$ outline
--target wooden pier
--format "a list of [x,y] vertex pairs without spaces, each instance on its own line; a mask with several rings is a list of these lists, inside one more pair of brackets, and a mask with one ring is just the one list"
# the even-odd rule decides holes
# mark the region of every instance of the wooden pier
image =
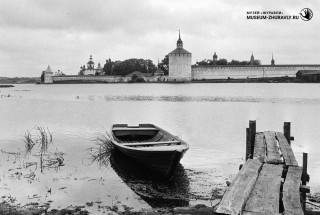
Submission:
[[[305,186],[308,179],[307,170],[306,159],[303,167],[299,167],[291,147],[290,143],[292,139],[290,132],[290,123],[284,122],[284,133],[272,131],[256,132],[256,121],[250,121],[247,130],[246,162],[235,177],[230,185],[227,189],[216,211],[217,214],[230,214],[235,215],[242,214],[246,215],[267,214],[273,215],[283,213],[285,214],[300,215],[304,214],[304,209],[305,193],[309,191],[309,187]],[[307,158],[306,154],[304,154],[304,158]]]
[[179,210],[174,214],[204,214],[253,215],[263,214],[264,215],[276,215],[280,214],[301,215],[305,214],[305,203],[306,193],[310,191],[306,183],[309,179],[307,172],[307,154],[303,153],[303,167],[299,167],[290,144],[292,139],[290,132],[290,123],[285,121],[283,132],[268,131],[260,132],[256,132],[256,121],[249,121],[249,128],[246,129],[246,163],[240,166],[240,170],[226,190],[224,195],[216,210],[216,211],[205,209],[198,210],[194,208],[191,210]]

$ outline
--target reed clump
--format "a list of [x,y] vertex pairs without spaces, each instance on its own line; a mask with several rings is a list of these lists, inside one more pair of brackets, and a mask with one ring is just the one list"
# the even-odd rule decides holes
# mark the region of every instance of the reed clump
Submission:
[[94,147],[90,148],[91,153],[91,157],[92,163],[94,162],[98,162],[100,166],[105,165],[103,166],[108,166],[110,162],[110,157],[113,151],[114,151],[114,147],[112,142],[113,140],[111,136],[107,132],[107,134],[97,138],[96,143],[96,147]]
[[[44,165],[44,161],[43,157],[47,152],[49,147],[53,142],[53,136],[49,129],[44,127],[39,126],[37,127],[36,128],[36,138],[33,138],[31,132],[29,131],[25,133],[25,148],[27,153],[31,153],[32,149],[37,144],[40,149],[40,162],[41,172],[43,172]],[[60,164],[57,166],[62,166],[64,160],[62,156],[56,158],[56,162],[54,162]]]
[[42,153],[46,153],[48,149],[50,144],[52,144],[53,140],[53,138],[52,134],[48,128],[46,129],[43,127],[37,127],[38,135],[38,142],[40,145],[40,152]]
[[25,142],[24,140],[25,144],[25,148],[27,153],[31,153],[32,150],[35,144],[35,143],[32,138],[32,136],[30,132],[31,131],[27,131],[24,136],[25,138]]
[[31,152],[33,148],[36,144],[40,147],[40,153],[45,153],[47,152],[50,145],[53,141],[53,136],[49,129],[48,128],[40,127],[40,126],[36,128],[37,133],[36,134],[37,138],[33,138],[31,132],[29,131],[26,132],[24,136],[25,138],[24,143],[25,141],[25,148],[27,153],[31,153]]

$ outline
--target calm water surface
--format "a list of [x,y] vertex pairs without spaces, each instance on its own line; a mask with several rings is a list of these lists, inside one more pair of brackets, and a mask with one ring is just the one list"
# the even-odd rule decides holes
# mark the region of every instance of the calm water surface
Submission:
[[[0,195],[11,195],[19,203],[24,204],[36,201],[49,202],[52,208],[66,207],[70,205],[83,205],[87,202],[97,202],[101,205],[111,205],[117,202],[138,209],[151,207],[137,194],[130,189],[126,182],[112,166],[100,166],[96,163],[91,163],[89,148],[95,147],[96,139],[106,133],[114,123],[124,123],[134,125],[141,123],[153,123],[177,135],[189,143],[190,149],[181,161],[188,186],[182,191],[190,194],[190,204],[202,203],[211,204],[205,199],[210,198],[212,188],[225,186],[225,180],[230,180],[236,174],[245,154],[245,130],[249,120],[257,120],[257,131],[271,130],[282,131],[283,121],[292,121],[292,135],[296,138],[292,145],[298,161],[302,166],[302,152],[309,152],[309,164],[308,169],[311,179],[310,183],[312,192],[320,191],[320,137],[319,133],[320,127],[319,119],[320,113],[320,84],[120,84],[90,85],[80,84],[78,85],[17,85],[13,88],[0,89],[0,168]],[[47,168],[40,172],[39,166],[34,165],[26,168],[27,163],[39,161],[37,156],[24,154],[24,136],[27,131],[34,133],[37,126],[48,127],[53,134],[53,143],[48,150],[52,153],[57,152],[64,153],[64,166],[57,168]],[[98,207],[87,207],[88,210],[95,211]],[[36,152],[40,149],[35,147],[32,151]]]

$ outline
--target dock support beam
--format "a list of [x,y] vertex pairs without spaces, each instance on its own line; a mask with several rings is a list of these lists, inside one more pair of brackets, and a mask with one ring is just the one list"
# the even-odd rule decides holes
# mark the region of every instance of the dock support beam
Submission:
[[250,120],[249,123],[249,128],[246,128],[246,156],[245,160],[249,159],[250,157],[251,159],[253,158],[254,150],[254,146],[256,130],[256,121],[254,120]]
[[245,161],[247,161],[251,156],[251,148],[250,133],[250,128],[246,128],[246,150]]
[[[307,173],[308,157],[308,153],[303,153],[303,162],[302,179],[302,185],[307,185],[305,184],[309,181],[309,177]],[[303,210],[305,211],[306,193],[305,191],[302,192]]]
[[287,140],[289,144],[290,146],[291,144],[291,123],[289,122],[284,122],[283,133]]

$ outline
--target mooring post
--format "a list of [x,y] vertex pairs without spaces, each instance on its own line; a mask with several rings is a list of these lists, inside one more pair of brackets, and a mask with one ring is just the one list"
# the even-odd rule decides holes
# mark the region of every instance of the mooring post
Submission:
[[[306,185],[307,181],[309,181],[309,177],[307,173],[308,156],[308,153],[303,153],[303,164],[302,179],[302,185]],[[306,194],[305,190],[304,192],[302,192],[303,208],[303,210],[305,210]]]
[[251,155],[250,157],[251,159],[253,158],[254,150],[255,137],[256,133],[256,121],[254,120],[250,120],[249,123],[250,137],[251,153],[250,151]]
[[250,156],[251,158],[251,147],[250,132],[250,128],[246,128],[246,150],[245,161],[247,161]]
[[286,138],[288,142],[290,146],[291,144],[291,122],[284,122],[283,132],[285,137],[286,137]]

